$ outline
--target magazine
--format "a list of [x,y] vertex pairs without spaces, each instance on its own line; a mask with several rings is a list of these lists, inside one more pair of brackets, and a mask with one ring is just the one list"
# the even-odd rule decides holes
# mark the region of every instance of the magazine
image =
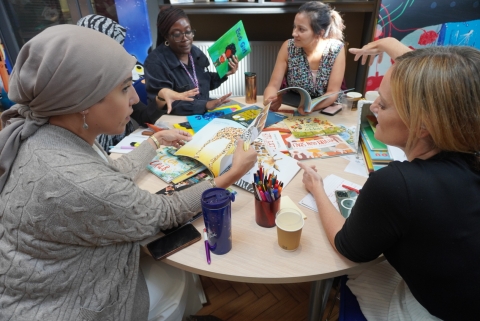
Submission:
[[241,20],[236,24],[223,35],[211,46],[207,50],[220,78],[224,77],[229,70],[228,59],[235,55],[239,61],[241,60],[251,52],[250,46],[243,23]]
[[291,134],[284,135],[281,135],[289,151],[291,157],[297,160],[302,160],[316,158],[325,158],[350,154],[354,154],[355,150],[342,138],[338,135],[319,136],[304,138],[297,138]]
[[230,169],[238,138],[244,139],[244,148],[250,144],[259,136],[265,125],[270,105],[266,106],[268,107],[263,108],[256,118],[247,127],[233,120],[220,118],[216,118],[211,121],[196,134],[193,136],[192,140],[188,142],[177,151],[174,155],[181,156],[187,156],[205,165],[210,170],[214,177],[217,177]]
[[204,165],[188,157],[181,157],[174,155],[178,149],[169,146],[165,146],[157,150],[157,154],[147,166],[147,169],[164,181],[168,183],[172,182],[177,183],[182,181],[206,169]]
[[329,94],[323,95],[319,97],[312,99],[309,93],[304,89],[300,87],[288,87],[278,91],[276,95],[285,94],[290,91],[298,92],[300,98],[299,104],[294,107],[303,107],[305,112],[311,112],[314,107],[325,99],[334,95],[340,94],[349,91],[354,90],[354,88],[343,90]]
[[295,116],[284,119],[283,121],[290,129],[293,135],[297,138],[302,138],[311,137],[319,135],[328,135],[337,134],[343,131],[344,128],[335,125],[329,121],[326,117],[322,116]]

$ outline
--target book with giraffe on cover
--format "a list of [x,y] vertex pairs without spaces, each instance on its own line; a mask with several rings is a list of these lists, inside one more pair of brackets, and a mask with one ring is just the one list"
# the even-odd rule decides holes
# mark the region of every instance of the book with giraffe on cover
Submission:
[[263,109],[249,126],[247,127],[233,120],[228,119],[216,118],[211,121],[194,135],[191,141],[188,142],[177,151],[174,155],[181,156],[186,156],[192,158],[205,165],[210,172],[216,177],[229,170],[231,166],[235,149],[239,138],[244,140],[244,149],[248,149],[249,146],[259,135],[265,126],[270,104]]

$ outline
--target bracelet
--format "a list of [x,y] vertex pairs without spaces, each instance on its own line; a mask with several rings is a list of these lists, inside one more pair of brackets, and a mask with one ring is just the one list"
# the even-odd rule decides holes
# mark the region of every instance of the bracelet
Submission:
[[149,137],[155,144],[156,145],[156,149],[159,149],[161,145],[160,144],[156,137],[154,137],[153,135]]
[[157,93],[157,96],[156,96],[158,100],[165,102],[165,99],[161,98]]
[[211,184],[213,188],[216,188],[217,186],[214,180],[214,179],[213,177],[210,181]]

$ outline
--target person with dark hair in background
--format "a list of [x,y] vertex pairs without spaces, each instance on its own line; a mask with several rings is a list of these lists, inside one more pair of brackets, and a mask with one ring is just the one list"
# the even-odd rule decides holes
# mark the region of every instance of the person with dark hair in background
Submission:
[[[228,60],[229,70],[225,77],[220,78],[216,72],[209,72],[207,68],[210,64],[206,55],[192,43],[196,32],[191,26],[188,17],[183,10],[170,6],[165,6],[160,9],[157,20],[157,46],[148,56],[144,64],[146,85],[150,108],[154,110],[163,109],[156,114],[171,113],[177,115],[183,115],[202,114],[209,110],[213,109],[228,101],[231,93],[216,99],[210,99],[209,91],[217,88],[227,80],[227,76],[234,74],[238,67],[238,59],[234,56]],[[192,101],[177,101],[165,109],[166,104],[157,93],[164,88],[168,88],[180,93],[197,88],[199,92]]]
[[[102,15],[90,14],[78,20],[77,25],[99,31],[100,32],[110,37],[123,46],[126,34],[126,29],[115,21],[107,17],[101,16]],[[130,117],[134,120],[141,126],[146,127],[146,123],[155,123],[158,118],[154,110],[153,112],[148,109],[147,106],[140,101],[132,106],[133,111]],[[118,144],[124,137],[129,135],[135,130],[135,126],[132,121],[129,121],[126,126],[125,132],[117,135],[112,135],[102,134],[97,137],[98,142],[107,153],[109,152],[111,146]],[[174,100],[183,100],[190,101],[194,99],[190,97],[197,95],[197,90],[191,90],[183,93],[179,93],[165,88],[159,91],[158,96],[170,105]]]
[[[332,94],[340,91],[344,77],[345,67],[345,56],[343,38],[343,31],[345,27],[342,19],[337,11],[331,9],[329,5],[316,1],[312,1],[304,4],[300,7],[295,17],[292,35],[293,39],[285,41],[278,54],[276,63],[269,82],[264,92],[264,106],[271,102],[270,108],[277,111],[282,103],[281,96],[277,96],[277,92],[283,87],[300,87],[304,89],[314,98],[327,94]],[[330,105],[337,100],[338,95],[333,95],[314,107],[312,111],[322,109]],[[305,113],[302,105],[298,110],[301,115]]]

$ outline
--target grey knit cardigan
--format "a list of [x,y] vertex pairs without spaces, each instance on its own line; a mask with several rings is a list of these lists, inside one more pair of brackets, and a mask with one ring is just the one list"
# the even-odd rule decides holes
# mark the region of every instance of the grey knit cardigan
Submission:
[[[138,283],[144,282],[139,271],[140,240],[157,233],[161,229],[173,227],[187,220],[201,209],[200,202],[201,193],[212,186],[207,182],[198,184],[172,197],[155,195],[141,189],[134,183],[134,179],[155,155],[154,149],[147,143],[141,145],[129,154],[108,163],[86,142],[69,131],[49,124],[43,126],[32,136],[23,142],[6,185],[0,196],[0,320],[61,320],[116,321],[129,320],[146,311],[135,311],[134,301]],[[140,283],[141,296],[148,298],[147,288]]]

